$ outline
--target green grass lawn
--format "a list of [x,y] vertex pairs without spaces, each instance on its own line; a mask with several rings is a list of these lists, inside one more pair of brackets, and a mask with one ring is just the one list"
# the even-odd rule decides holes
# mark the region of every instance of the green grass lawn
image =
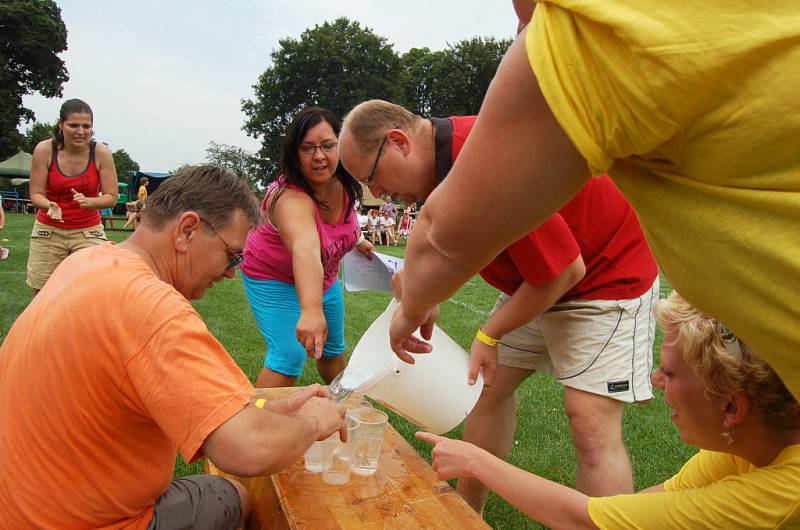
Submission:
[[[563,389],[554,379],[536,374],[518,388],[518,421],[514,447],[509,459],[516,466],[568,485],[574,485],[576,468],[567,419],[562,407]],[[658,391],[656,399],[649,404],[628,406],[625,414],[624,437],[632,461],[636,488],[640,489],[663,481],[677,471],[694,451],[681,442],[669,418],[668,410]],[[235,279],[218,284],[195,304],[213,334],[222,342],[252,382],[263,367],[264,345],[244,295],[241,279],[238,275]],[[24,283],[29,241],[33,215],[6,213],[6,230],[0,232],[0,239],[9,239],[1,245],[11,248],[9,259],[0,263],[0,340],[4,337],[16,318],[30,300],[31,291]],[[439,325],[465,349],[469,348],[476,328],[483,323],[498,293],[479,278],[474,278],[460,289],[453,299],[442,304]],[[346,341],[350,350],[370,324],[384,309],[390,298],[387,293],[359,292],[346,294]],[[485,513],[486,521],[495,529],[541,528],[501,499],[491,495]],[[390,412],[392,425],[430,462],[430,448],[412,437],[416,427]],[[311,360],[298,384],[321,382]],[[200,472],[202,464],[187,465],[178,458],[176,476]],[[377,248],[382,253],[403,256],[403,246]],[[109,238],[122,241],[128,233],[109,232]],[[670,288],[662,277],[662,297]],[[452,437],[461,437],[461,427],[448,434]],[[657,347],[661,340],[660,331],[657,336]]]

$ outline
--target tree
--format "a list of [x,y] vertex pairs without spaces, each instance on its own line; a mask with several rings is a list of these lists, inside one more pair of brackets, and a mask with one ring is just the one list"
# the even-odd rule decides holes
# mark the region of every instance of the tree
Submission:
[[448,46],[446,50],[438,52],[431,52],[426,48],[409,50],[402,58],[404,73],[402,85],[405,106],[421,115],[443,117],[453,115],[470,115],[478,113],[488,87],[495,74],[501,60],[512,41],[507,39],[497,41],[493,38],[483,38],[477,37]]
[[255,156],[251,153],[240,147],[222,144],[211,141],[206,151],[207,155],[206,160],[208,163],[220,166],[232,172],[241,178],[247,181],[249,185],[255,189],[260,185],[258,161]]
[[124,183],[130,183],[130,176],[133,171],[137,171],[141,168],[138,163],[134,161],[124,149],[118,149],[111,154],[113,158],[118,177],[118,181]]
[[25,152],[32,154],[34,149],[39,142],[53,137],[54,125],[44,122],[34,122],[33,124],[24,135],[21,147]]
[[442,68],[444,52],[432,52],[426,47],[424,48],[413,48],[401,57],[401,62],[403,71],[401,78],[401,104],[413,113],[425,116],[430,116],[434,102],[434,88],[437,84],[436,77]]
[[23,120],[27,122],[35,118],[33,111],[24,107],[21,101],[24,95],[38,92],[47,97],[61,97],[63,85],[69,78],[63,61],[58,57],[59,53],[67,49],[67,32],[58,7],[52,0],[3,0],[0,5],[0,159],[13,155],[23,143],[23,138],[16,129]]
[[318,105],[329,109],[340,116],[361,101],[373,98],[396,100],[399,95],[398,82],[401,72],[400,59],[385,38],[376,35],[369,29],[342,17],[331,23],[326,22],[304,31],[298,39],[287,38],[279,41],[280,47],[271,54],[272,64],[259,78],[258,83],[254,86],[255,98],[242,101],[242,107],[247,117],[244,129],[250,136],[261,139],[262,146],[258,153],[258,161],[263,185],[277,177],[278,166],[285,129],[296,112],[306,105]]

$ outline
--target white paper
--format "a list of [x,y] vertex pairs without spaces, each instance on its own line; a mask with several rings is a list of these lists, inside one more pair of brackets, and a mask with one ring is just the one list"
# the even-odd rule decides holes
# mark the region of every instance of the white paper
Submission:
[[404,259],[373,252],[371,261],[355,248],[344,256],[342,263],[342,278],[345,290],[352,291],[374,290],[392,292],[391,285],[391,279],[394,274],[403,268]]

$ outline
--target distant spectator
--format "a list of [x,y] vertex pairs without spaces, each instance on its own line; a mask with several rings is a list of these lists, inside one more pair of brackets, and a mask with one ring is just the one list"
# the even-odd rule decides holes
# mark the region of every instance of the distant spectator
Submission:
[[128,226],[133,225],[134,231],[138,226],[141,220],[141,213],[145,206],[145,202],[142,200],[135,201],[126,203],[127,214],[127,218],[126,223],[122,226],[125,230]]
[[362,234],[367,234],[369,231],[369,216],[361,210],[358,210],[357,219]]
[[368,220],[368,225],[369,229],[370,239],[373,245],[378,244],[378,245],[382,244],[380,220],[377,210],[370,208]]
[[147,187],[149,184],[149,179],[146,177],[142,177],[140,181],[140,185],[137,194],[137,198],[142,201],[147,200],[148,192]]
[[381,232],[385,235],[386,245],[390,246],[393,242],[396,247],[398,243],[395,231],[395,225],[396,225],[394,217],[387,211],[383,209],[380,221],[381,228]]
[[411,214],[411,209],[406,207],[400,221],[399,226],[399,237],[402,237],[403,239],[407,239],[410,232],[413,227],[414,220]]
[[392,203],[390,198],[386,198],[384,203],[381,206],[381,213],[386,212],[393,218],[391,219],[396,219],[397,213],[397,207]]

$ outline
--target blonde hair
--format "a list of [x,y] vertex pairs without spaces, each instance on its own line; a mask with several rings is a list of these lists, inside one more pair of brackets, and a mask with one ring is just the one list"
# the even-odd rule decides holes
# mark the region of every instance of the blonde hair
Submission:
[[390,129],[398,128],[407,132],[413,132],[418,129],[423,118],[398,105],[386,101],[374,99],[364,102],[353,108],[345,117],[343,121],[343,130],[352,137],[358,150],[363,153],[374,151],[383,139],[386,132]]
[[791,431],[800,428],[800,406],[771,366],[752,351],[748,345],[728,332],[724,325],[698,310],[674,291],[668,298],[657,303],[654,310],[655,316],[666,332],[675,332],[683,353],[683,359],[703,384],[707,395],[722,396],[742,392],[747,395],[751,407],[777,429]]

